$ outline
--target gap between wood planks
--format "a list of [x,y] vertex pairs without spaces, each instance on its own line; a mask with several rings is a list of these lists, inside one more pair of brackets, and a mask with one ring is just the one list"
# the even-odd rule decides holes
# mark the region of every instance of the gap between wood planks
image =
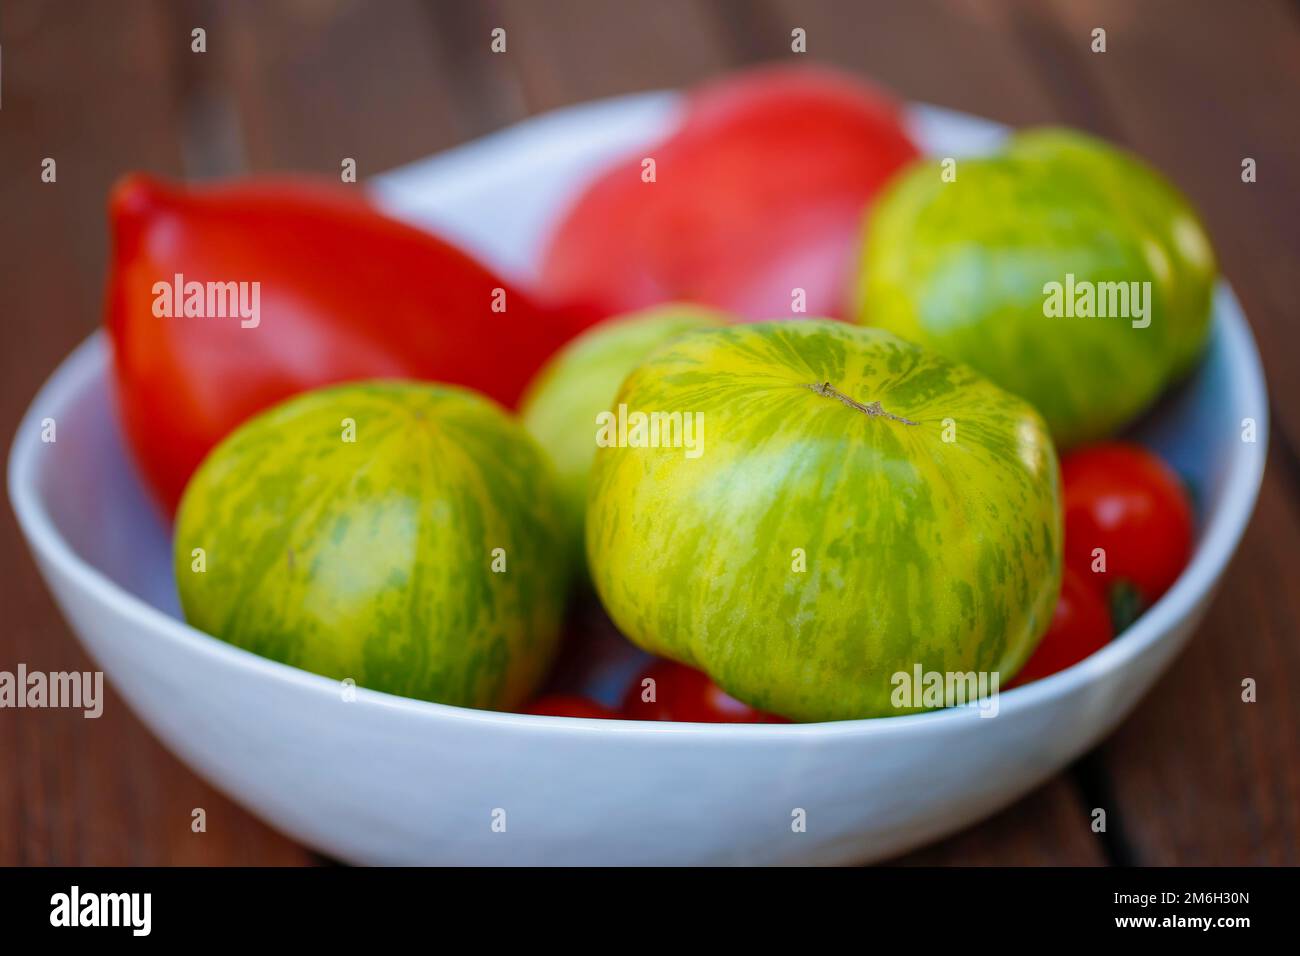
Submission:
[[[231,20],[219,5],[199,0],[185,0],[179,3],[165,5],[164,10],[173,44],[186,43],[183,53],[170,53],[168,65],[180,123],[180,142],[186,180],[197,180],[241,175],[248,172],[248,158],[240,126],[238,104],[222,78],[232,66],[228,45],[224,41]],[[201,55],[188,52],[192,29],[201,26],[206,32],[207,52]]]

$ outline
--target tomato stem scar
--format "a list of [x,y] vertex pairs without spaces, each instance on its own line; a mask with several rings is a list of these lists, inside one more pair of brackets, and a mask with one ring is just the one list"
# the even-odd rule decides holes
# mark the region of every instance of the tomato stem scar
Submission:
[[880,402],[876,401],[864,404],[857,401],[834,388],[828,381],[823,383],[812,383],[805,386],[822,396],[835,398],[849,406],[874,417],[882,417],[908,425],[917,425],[918,423],[884,410]]

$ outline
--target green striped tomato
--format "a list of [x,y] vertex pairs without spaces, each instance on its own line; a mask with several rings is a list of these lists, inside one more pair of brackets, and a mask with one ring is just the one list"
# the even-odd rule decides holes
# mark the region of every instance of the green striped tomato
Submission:
[[[857,318],[966,362],[1003,387],[1031,401],[1045,417],[1059,446],[1065,447],[1109,435],[1143,412],[1171,382],[1189,369],[1206,343],[1216,263],[1208,238],[1187,200],[1161,175],[1132,156],[1101,141],[1074,131],[1044,129],[1013,136],[999,155],[957,160],[954,181],[945,181],[937,158],[918,163],[886,190],[874,208],[859,281]],[[1134,291],[1146,304],[1142,315]]]
[[701,306],[674,304],[644,310],[604,322],[574,339],[546,364],[529,385],[520,409],[524,425],[550,455],[556,466],[571,551],[579,566],[582,562],[582,535],[589,473],[596,449],[597,415],[612,409],[614,396],[626,375],[658,346],[688,330],[727,322],[727,315]]
[[528,434],[496,404],[469,389],[378,380],[323,389],[291,399],[241,426],[211,452],[186,488],[176,520],[175,565],[182,607],[189,623],[232,644],[280,662],[388,693],[472,707],[510,709],[527,700],[545,675],[557,645],[567,577],[558,500],[549,463]]
[[[1061,575],[1062,540],[1056,455],[1041,418],[1029,405],[963,367],[885,332],[831,321],[801,319],[692,331],[656,351],[625,380],[616,400],[629,408],[626,443],[597,450],[587,511],[586,549],[597,593],[617,626],[638,646],[706,672],[727,693],[757,708],[801,721],[861,718],[925,709],[892,701],[899,673],[985,671],[1007,681],[1024,662],[1051,620]],[[670,444],[661,426],[658,447],[637,437],[633,414],[699,414],[704,428],[697,458]]]

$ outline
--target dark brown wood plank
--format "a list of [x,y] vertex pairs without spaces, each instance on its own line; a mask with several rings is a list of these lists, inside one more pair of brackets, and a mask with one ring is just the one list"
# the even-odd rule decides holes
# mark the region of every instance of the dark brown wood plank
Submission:
[[436,21],[437,6],[413,0],[390,0],[378,5],[349,0],[324,0],[318,3],[267,3],[256,0],[191,0],[172,15],[178,23],[208,23],[208,54],[191,61],[194,69],[186,103],[210,123],[197,131],[211,152],[213,144],[239,162],[238,167],[202,171],[221,172],[296,170],[338,178],[344,157],[356,159],[359,178],[417,159],[472,137],[482,131],[469,122],[475,99],[459,87]]
[[789,52],[789,30],[797,26],[807,30],[808,59],[854,70],[892,89],[899,97],[970,112],[1004,123],[1026,126],[1058,119],[1056,104],[1034,78],[1021,37],[1010,27],[1012,10],[1003,4],[926,0],[898,3],[887,0],[774,0],[776,31],[781,39],[780,56],[800,59]]
[[514,69],[522,101],[529,114],[576,102],[634,92],[691,85],[722,70],[732,59],[712,4],[682,0],[665,0],[642,4],[613,4],[596,0],[556,0],[541,4],[524,0],[499,0],[491,5],[490,25],[506,27],[510,42],[508,54],[498,56]]
[[896,865],[916,866],[963,865],[996,866],[1099,866],[1108,863],[1101,841],[1091,830],[1089,817],[1069,776],[1057,777],[1001,813],[950,838],[892,861]]
[[[11,430],[44,379],[72,347],[99,325],[106,255],[105,200],[111,182],[126,170],[143,169],[176,175],[182,168],[182,126],[174,91],[179,57],[188,55],[188,29],[179,35],[162,4],[151,1],[53,4],[19,0],[5,3],[0,24],[3,53],[3,103],[0,113],[0,263],[0,313],[4,318],[4,347],[0,352],[0,420]],[[161,747],[111,692],[99,720],[60,710],[0,710],[0,749],[10,760],[0,791],[0,864],[295,863],[312,860],[309,854],[245,814],[194,776]],[[0,631],[0,668],[13,671],[20,661],[33,670],[64,671],[94,668],[56,611],[21,540],[10,507],[0,508],[0,585],[5,622]],[[190,833],[190,813],[197,806],[208,811],[208,833]],[[57,182],[39,181],[44,156],[57,160]]]

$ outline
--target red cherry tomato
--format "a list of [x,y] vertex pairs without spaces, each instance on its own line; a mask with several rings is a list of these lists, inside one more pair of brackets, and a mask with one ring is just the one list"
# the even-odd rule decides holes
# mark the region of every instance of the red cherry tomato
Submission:
[[1064,571],[1061,591],[1048,631],[1025,665],[1008,687],[1016,686],[1046,677],[1079,662],[1107,644],[1114,635],[1109,611],[1105,603],[1092,587],[1075,571],[1068,567]]
[[[753,708],[727,695],[703,673],[672,661],[658,660],[647,668],[630,686],[623,699],[622,714],[627,719],[662,721],[721,723],[787,723],[785,719]],[[653,685],[646,685],[647,680],[653,681]]]
[[[172,512],[190,475],[210,448],[246,418],[300,391],[354,378],[395,377],[442,381],[476,388],[506,405],[513,404],[539,365],[583,324],[542,309],[469,256],[437,238],[378,213],[345,187],[289,181],[253,180],[198,189],[163,184],[137,174],[118,183],[109,201],[114,245],[105,321],[113,343],[118,397],[127,436],[141,470],[168,513]],[[249,317],[232,314],[233,296],[208,297],[218,283],[245,290]],[[190,288],[197,292],[190,315],[184,314]],[[176,314],[176,285],[183,291],[181,315]]]
[[561,716],[606,719],[621,719],[619,713],[582,696],[569,694],[554,694],[540,697],[525,709],[525,713],[546,716]]
[[[755,320],[791,316],[793,289],[804,289],[806,315],[844,317],[867,205],[891,174],[920,154],[903,130],[898,104],[857,77],[824,68],[766,67],[708,84],[688,95],[681,126],[664,141],[620,160],[593,183],[566,214],[548,244],[543,265],[543,287],[559,300],[594,306],[608,313],[620,313],[671,300],[693,301]],[[655,181],[646,181],[646,158],[655,160]]]
[[[1118,588],[1132,587],[1144,606],[1153,603],[1173,584],[1191,557],[1193,520],[1191,504],[1176,475],[1157,456],[1135,444],[1111,443],[1084,448],[1065,456],[1061,463],[1064,509],[1065,563],[1108,600],[1114,602]],[[1105,571],[1093,571],[1094,563],[1100,568],[1101,557],[1094,549],[1104,550]]]

